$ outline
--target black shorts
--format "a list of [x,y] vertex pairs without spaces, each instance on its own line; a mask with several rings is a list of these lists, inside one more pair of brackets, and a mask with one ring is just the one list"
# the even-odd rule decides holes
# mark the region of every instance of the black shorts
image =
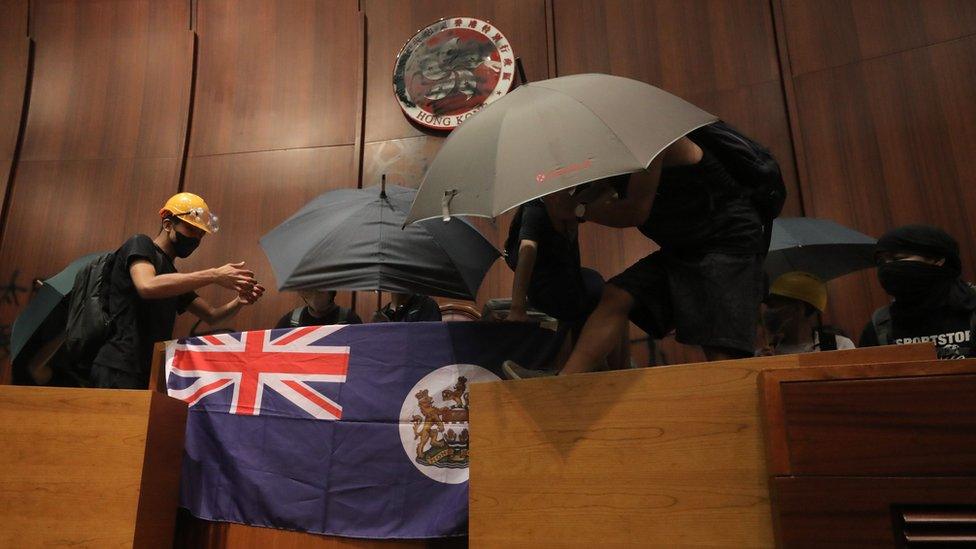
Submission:
[[642,259],[608,282],[628,292],[636,301],[630,315],[631,321],[654,337],[662,338],[675,329],[677,342],[736,350],[752,356],[760,306],[764,290],[763,257],[759,254],[738,255],[721,253],[677,254],[665,251],[658,251]]
[[581,326],[599,303],[605,281],[598,272],[587,268],[581,268],[577,277],[567,274],[534,279],[530,285],[528,293],[528,301],[535,308],[563,322]]

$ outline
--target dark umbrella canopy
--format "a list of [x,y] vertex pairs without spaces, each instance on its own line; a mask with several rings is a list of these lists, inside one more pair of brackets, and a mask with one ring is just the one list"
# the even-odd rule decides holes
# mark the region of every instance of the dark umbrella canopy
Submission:
[[60,324],[61,329],[66,319],[67,312],[64,298],[69,294],[73,286],[75,277],[79,271],[104,252],[94,253],[75,260],[59,273],[44,281],[37,293],[15,320],[11,330],[11,360],[15,360],[37,333],[40,336],[42,326]]
[[803,271],[816,275],[825,281],[873,266],[876,239],[828,220],[813,218],[779,218],[774,221],[769,252],[764,267],[772,280],[789,271]]
[[261,238],[261,244],[274,270],[279,290],[313,288],[343,290],[376,290],[473,299],[487,271],[500,254],[477,229],[462,219],[453,218],[446,223],[438,219],[401,227],[417,191],[397,186],[387,186],[384,194],[378,185],[365,189],[346,189],[329,192],[314,199],[290,218]]

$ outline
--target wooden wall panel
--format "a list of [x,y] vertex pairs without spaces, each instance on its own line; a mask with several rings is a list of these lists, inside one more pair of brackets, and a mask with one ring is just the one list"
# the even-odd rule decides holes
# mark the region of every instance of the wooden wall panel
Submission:
[[[330,190],[347,187],[355,178],[355,164],[352,144],[341,146],[196,157],[190,157],[187,169],[187,190],[199,193],[221,218],[221,230],[216,234],[205,237],[201,246],[189,259],[178,261],[178,269],[189,271],[244,260],[257,277],[268,289],[265,297],[254,306],[245,307],[237,317],[218,325],[239,330],[271,328],[282,315],[302,303],[293,292],[277,292],[275,279],[267,258],[258,243],[258,238],[272,229],[314,197]],[[234,297],[233,292],[213,285],[198,292],[214,304],[223,303]],[[196,318],[185,314],[173,335],[185,335]],[[342,302],[348,306],[348,295]]]
[[0,212],[2,212],[6,196],[11,168],[21,124],[24,98],[28,75],[29,40],[27,35],[28,7],[28,0],[0,0],[0,79]]
[[85,2],[51,0],[32,2],[32,37],[37,44],[31,103],[21,158],[22,162],[35,161],[124,158],[178,158],[182,153],[191,68],[191,36],[188,30],[188,4],[176,0],[131,2],[116,0]]
[[[808,161],[804,194],[807,215],[829,218],[876,237],[889,228],[909,223],[927,223],[941,226],[956,237],[961,243],[965,277],[973,277],[973,260],[976,255],[976,161],[971,150],[976,138],[976,37],[972,36],[795,77],[799,129]],[[873,270],[839,280],[831,285],[832,320],[857,336],[873,310],[888,300],[876,281]]]
[[96,2],[32,1],[31,32],[36,44],[31,95],[21,154],[9,198],[9,210],[0,247],[0,278],[9,284],[0,302],[0,325],[9,326],[28,298],[31,279],[55,274],[74,258],[93,251],[114,249],[127,237],[138,232],[152,233],[159,228],[156,212],[167,196],[177,191],[189,101],[192,59],[192,36],[188,30],[188,2],[178,0],[128,1],[101,0]]
[[[362,57],[362,38],[357,3],[353,0],[338,2],[307,0],[285,2],[202,0],[197,5],[196,30],[199,36],[197,77],[189,153],[183,190],[200,194],[221,218],[221,232],[205,239],[203,246],[179,268],[183,270],[205,268],[243,259],[269,291],[262,300],[221,325],[239,330],[270,328],[283,314],[302,303],[294,293],[278,293],[271,269],[258,239],[322,192],[357,186],[357,160],[355,156],[358,72]],[[200,293],[217,305],[233,297],[232,293],[221,288],[206,288]],[[173,335],[185,335],[196,318],[181,318]],[[339,301],[348,306],[351,297],[344,294]]]
[[361,54],[358,40],[357,3],[353,1],[297,0],[270,2],[263,0],[228,1],[222,0],[201,0],[198,5],[196,28],[200,38],[200,52],[190,152],[192,156],[266,150],[290,149],[354,143],[358,61]]
[[783,0],[783,12],[793,74],[797,75],[967,36],[976,33],[976,4],[968,0]]

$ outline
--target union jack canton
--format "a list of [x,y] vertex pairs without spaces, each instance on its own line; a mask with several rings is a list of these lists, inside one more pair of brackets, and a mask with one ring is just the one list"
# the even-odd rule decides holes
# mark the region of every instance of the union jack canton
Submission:
[[345,326],[315,326],[283,330],[271,330],[200,336],[168,343],[166,351],[166,371],[169,396],[186,401],[191,408],[204,400],[231,387],[232,393],[227,411],[232,414],[257,416],[270,410],[261,407],[267,387],[316,419],[336,421],[342,418],[342,407],[324,393],[331,384],[343,384],[348,376],[349,346],[331,346],[321,340],[340,330]]

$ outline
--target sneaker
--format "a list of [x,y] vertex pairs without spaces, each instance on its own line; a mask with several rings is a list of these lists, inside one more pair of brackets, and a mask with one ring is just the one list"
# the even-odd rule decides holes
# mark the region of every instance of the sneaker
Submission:
[[556,376],[556,372],[545,370],[536,370],[525,368],[510,360],[505,360],[502,365],[502,369],[508,379],[513,380]]

